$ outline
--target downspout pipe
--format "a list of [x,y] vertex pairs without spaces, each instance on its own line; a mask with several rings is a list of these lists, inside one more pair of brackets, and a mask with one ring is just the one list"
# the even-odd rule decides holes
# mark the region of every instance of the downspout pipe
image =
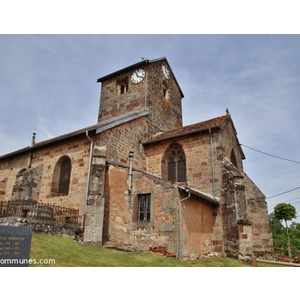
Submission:
[[132,178],[133,174],[132,173],[133,157],[133,151],[130,151],[129,156],[129,166],[128,181],[128,190],[130,194],[132,191]]
[[181,200],[180,199],[179,208],[179,251],[178,256],[181,261],[182,258],[182,239],[181,220],[182,208],[181,206],[182,202],[183,202],[189,199],[191,195],[191,190],[188,188],[185,189],[185,190],[188,194],[189,195],[185,198]]
[[84,216],[83,229],[85,226],[85,221],[86,213],[87,203],[89,192],[90,175],[92,161],[93,145],[94,145],[93,141],[90,137],[88,133],[88,131],[86,131],[86,136],[90,141],[91,142],[90,151],[89,161],[88,174],[87,182],[86,195],[84,211]]
[[215,198],[215,182],[214,167],[214,163],[213,148],[213,142],[212,137],[211,128],[209,128],[210,138],[211,155],[211,159],[212,171],[213,187],[213,195]]
[[146,78],[145,93],[145,110],[147,110],[147,95],[148,81],[148,64],[147,66],[148,60],[146,60]]

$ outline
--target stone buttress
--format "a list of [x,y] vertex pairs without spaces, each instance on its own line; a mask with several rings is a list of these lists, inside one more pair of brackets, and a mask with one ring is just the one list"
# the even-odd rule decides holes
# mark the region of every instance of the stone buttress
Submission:
[[94,147],[93,151],[93,155],[91,164],[90,175],[89,188],[87,200],[86,205],[86,210],[84,226],[84,234],[83,243],[88,245],[97,246],[102,246],[103,227],[104,213],[104,207],[105,203],[104,192],[105,175],[106,165],[106,147]]

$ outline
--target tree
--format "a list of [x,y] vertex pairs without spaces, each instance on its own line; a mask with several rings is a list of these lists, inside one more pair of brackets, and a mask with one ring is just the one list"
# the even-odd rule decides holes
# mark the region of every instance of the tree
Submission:
[[281,221],[280,220],[275,218],[275,212],[272,212],[269,216],[269,223],[271,231],[272,231],[273,237],[274,248],[285,248],[285,245],[287,244],[287,240],[285,243],[284,241],[286,236],[285,231],[285,229]]
[[275,208],[275,218],[279,220],[284,220],[285,222],[287,232],[288,244],[287,243],[289,255],[290,260],[291,262],[291,255],[290,240],[288,228],[287,223],[287,221],[289,221],[297,217],[296,210],[291,204],[283,203],[279,203]]
[[300,223],[292,222],[292,223],[289,228],[289,233],[291,241],[291,250],[300,250]]

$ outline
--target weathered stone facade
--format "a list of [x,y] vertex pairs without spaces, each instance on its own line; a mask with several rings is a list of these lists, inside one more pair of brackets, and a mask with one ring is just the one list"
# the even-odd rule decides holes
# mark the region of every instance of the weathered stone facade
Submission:
[[[159,59],[151,62],[145,61],[98,79],[102,84],[98,123],[104,123],[110,120],[115,120],[119,117],[148,109],[149,113],[148,121],[160,130],[164,131],[182,127],[182,109],[181,100],[183,96],[182,92],[176,80],[175,76],[171,76],[167,81],[163,75],[162,70],[162,66],[166,66],[171,69],[167,61]],[[135,68],[144,68],[147,72],[144,80],[138,84],[131,84],[130,77]],[[127,88],[122,94],[120,90],[120,85],[126,83]]]
[[[33,191],[33,198],[40,203],[53,203],[79,209],[81,226],[84,231],[83,243],[98,246],[114,247],[128,250],[147,251],[152,245],[161,245],[178,257],[193,258],[212,252],[238,257],[242,259],[250,257],[254,253],[269,253],[273,251],[272,237],[268,222],[267,205],[263,194],[248,177],[244,171],[242,161],[245,157],[238,141],[236,129],[229,113],[223,116],[192,125],[182,127],[181,101],[183,94],[167,60],[164,58],[151,61],[145,60],[97,80],[102,83],[98,122],[94,125],[63,136],[35,144],[10,154],[0,157],[0,201],[25,197],[27,191],[26,180],[32,176],[37,184]],[[60,189],[63,165],[69,159],[71,167],[67,193],[62,193]],[[139,83],[132,83],[131,76],[136,69],[143,69],[145,76]],[[165,76],[161,66],[168,67],[169,76]],[[128,153],[133,152],[132,166]],[[175,175],[174,179],[170,179],[171,170]],[[174,148],[182,156],[176,157]]]
[[[118,248],[126,249],[147,251],[154,244],[162,244],[166,247],[168,252],[176,252],[177,236],[177,210],[179,195],[178,189],[176,189],[172,183],[166,182],[154,176],[133,170],[133,184],[134,190],[129,194],[127,185],[128,175],[128,168],[121,166],[110,164],[108,168],[106,180],[106,212],[107,220],[104,234],[105,234],[107,245]],[[139,194],[151,194],[151,218],[149,222],[139,222],[137,219],[137,198]]]
[[[25,184],[26,179],[29,176],[34,178],[37,185],[33,190],[33,198],[40,203],[58,204],[67,207],[76,208],[80,209],[81,214],[80,221],[82,225],[82,214],[84,207],[88,174],[90,141],[83,135],[66,141],[43,145],[44,144],[37,144],[23,153],[12,156],[5,157],[0,160],[0,166],[1,178],[7,181],[4,200],[19,199],[25,199],[28,187]],[[70,182],[70,189],[68,194],[59,194],[53,191],[53,186],[58,175],[54,171],[57,164],[61,158],[66,156],[70,158],[72,166]],[[29,168],[28,162],[30,154],[32,157]]]

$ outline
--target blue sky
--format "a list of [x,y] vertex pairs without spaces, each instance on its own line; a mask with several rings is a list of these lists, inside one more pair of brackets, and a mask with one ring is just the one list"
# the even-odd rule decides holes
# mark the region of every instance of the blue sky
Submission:
[[[267,153],[300,162],[299,118],[300,110],[300,35],[218,35],[186,34],[158,35],[154,34],[134,35],[102,34],[98,35],[0,35],[0,96],[0,156],[30,145],[32,133],[36,132],[37,142],[92,125],[97,122],[101,84],[95,82],[98,78],[140,61],[142,57],[153,59],[163,57],[167,58],[185,96],[183,100],[183,114],[184,126],[223,115],[228,107],[237,130],[240,143]],[[244,170],[267,197],[291,190],[300,186],[300,165],[265,155],[244,147],[245,157]],[[271,211],[277,203],[288,201],[296,207],[300,216],[300,189],[280,196],[271,198],[267,201]]]

